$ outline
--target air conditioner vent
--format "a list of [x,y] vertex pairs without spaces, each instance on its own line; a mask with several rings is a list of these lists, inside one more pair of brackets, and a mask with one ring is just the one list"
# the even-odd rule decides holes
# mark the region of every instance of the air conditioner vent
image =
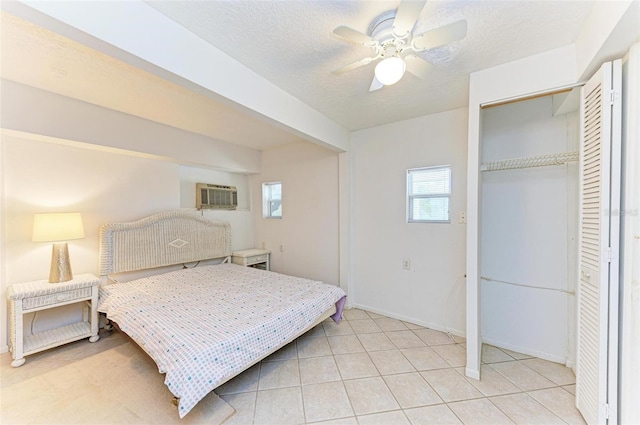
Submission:
[[196,183],[196,207],[199,209],[224,209],[233,210],[237,208],[237,190],[235,186],[230,186],[202,183]]

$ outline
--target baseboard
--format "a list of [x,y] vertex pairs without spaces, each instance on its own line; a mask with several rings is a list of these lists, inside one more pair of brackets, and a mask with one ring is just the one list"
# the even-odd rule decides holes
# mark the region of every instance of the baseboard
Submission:
[[482,336],[482,342],[488,344],[492,345],[499,348],[504,348],[516,352],[528,355],[534,357],[569,366],[568,365],[569,362],[567,357],[560,356],[525,347],[523,347],[503,342],[486,336]]
[[468,377],[476,380],[480,380],[480,371],[476,369],[466,368],[465,369],[465,375]]
[[9,348],[8,345],[3,345],[1,346],[0,347],[0,354],[1,354],[9,352]]
[[449,328],[445,326],[438,324],[425,322],[412,317],[396,314],[396,313],[374,308],[365,305],[359,304],[352,304],[350,308],[356,308],[368,311],[417,325],[451,334],[462,338],[466,337],[466,333],[461,330]]

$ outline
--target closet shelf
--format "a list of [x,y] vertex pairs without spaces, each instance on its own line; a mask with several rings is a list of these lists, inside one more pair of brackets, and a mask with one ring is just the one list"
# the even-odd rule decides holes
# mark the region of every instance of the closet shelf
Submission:
[[578,161],[579,157],[579,152],[566,152],[564,153],[554,154],[523,158],[516,158],[482,163],[480,169],[482,171],[492,171],[516,169],[549,166],[562,165],[568,162]]

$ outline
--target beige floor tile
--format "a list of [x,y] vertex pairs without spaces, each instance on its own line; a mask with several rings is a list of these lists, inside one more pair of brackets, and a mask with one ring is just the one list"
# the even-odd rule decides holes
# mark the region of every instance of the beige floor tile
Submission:
[[418,371],[447,368],[451,366],[430,348],[428,347],[417,347],[415,348],[400,349],[403,354]]
[[229,394],[221,396],[227,403],[235,409],[235,414],[224,422],[225,425],[244,425],[252,423],[254,417],[257,393],[258,392],[245,392],[247,393]]
[[533,358],[532,356],[525,354],[502,348],[499,349],[501,350],[510,356],[517,360],[521,360],[526,359]]
[[564,365],[537,358],[519,361],[521,363],[537,372],[551,381],[559,385],[567,385],[576,384],[575,376],[572,370]]
[[527,424],[536,425],[534,424],[546,425],[563,424],[564,422],[550,411],[531,397],[523,393],[492,397],[489,400],[494,404],[513,421],[518,424]]
[[343,315],[348,321],[355,320],[370,319],[369,313],[365,311],[360,309],[354,309],[356,308],[352,309],[346,309],[343,311]]
[[343,380],[352,379],[379,376],[378,370],[373,363],[367,353],[352,353],[350,354],[335,355],[335,360]]
[[582,425],[586,423],[580,413],[575,406],[575,397],[571,394],[561,388],[552,388],[550,389],[540,390],[529,392],[528,394],[568,424],[578,424]]
[[462,425],[462,423],[445,403],[437,405],[404,410],[405,414],[413,425]]
[[365,350],[356,335],[340,335],[336,336],[332,336],[328,337],[328,341],[332,351],[334,355],[337,354],[343,354],[360,352],[364,352]]
[[[187,416],[180,421],[188,425],[195,424],[220,424],[224,422],[229,418],[235,414],[235,409],[224,400],[216,395],[215,393],[211,392],[201,400]],[[172,417],[174,412],[172,409],[171,411]],[[164,420],[162,422],[167,423]]]
[[282,361],[261,362],[260,375],[258,389],[262,390],[286,387],[299,386],[300,384],[300,380],[298,360],[286,360]]
[[466,338],[464,337],[452,334],[449,336],[451,336],[454,341],[454,342],[459,343],[466,343]]
[[417,329],[421,329],[425,328],[423,326],[408,322],[404,321],[402,321],[402,322],[407,328],[412,330]]
[[289,388],[284,388],[261,391],[257,393],[254,424],[258,425],[289,424],[299,424],[304,423],[302,392],[300,387],[291,387]]
[[[481,365],[481,380],[477,380],[472,378],[464,378],[485,396],[491,396],[508,394],[520,392],[520,389],[498,372],[486,365]],[[464,368],[455,369],[464,377]]]
[[576,392],[576,385],[574,384],[572,385],[570,385],[562,386],[563,389],[567,391],[571,394],[575,396]]
[[463,401],[448,404],[449,407],[465,425],[500,425],[515,424],[508,417],[487,399],[483,399]]
[[297,340],[298,358],[302,358],[324,356],[332,354],[329,344],[328,340],[325,336],[317,337],[306,337],[306,336]]
[[386,316],[376,313],[367,311],[368,316],[372,319],[385,318],[386,318]]
[[350,417],[348,418],[343,418],[325,421],[315,422],[314,421],[313,425],[358,425],[358,420],[354,417]]
[[348,321],[342,321],[337,325],[333,320],[329,319],[322,322],[323,329],[327,337],[328,336],[345,335],[349,335],[354,333]]
[[398,331],[386,332],[387,335],[396,346],[398,348],[409,348],[426,346],[427,345],[410,330],[405,331]]
[[378,351],[385,350],[396,349],[396,347],[393,343],[387,336],[385,333],[379,332],[381,333],[375,333],[361,334],[357,335],[360,341],[364,347],[366,351]]
[[491,363],[495,363],[507,361],[513,361],[514,358],[507,354],[505,352],[498,348],[487,344],[483,344],[482,349],[482,362],[487,364]]
[[413,331],[419,338],[429,346],[436,345],[453,344],[454,342],[452,338],[447,334],[443,332],[426,328],[414,330]]
[[392,375],[382,377],[400,405],[403,409],[430,405],[442,403],[442,401],[437,394],[418,372],[413,373]]
[[324,330],[322,323],[320,323],[310,330],[305,333],[302,337],[315,337],[326,336]]
[[[84,412],[70,412],[65,409],[74,401],[78,402],[78,397],[84,398],[78,393],[65,393],[55,388],[50,388],[44,385],[46,375],[41,375],[37,378],[27,379],[19,383],[15,383],[9,387],[2,389],[0,401],[1,413],[0,419],[1,424],[29,424],[61,423],[59,414],[67,415],[68,419],[76,422],[80,422],[78,415]],[[61,368],[61,372],[50,372],[56,377],[63,379],[63,373],[69,376],[82,373],[76,368],[78,367]],[[86,385],[82,387],[86,395],[99,394],[99,387],[95,385]],[[135,422],[140,422],[141,418],[129,409],[127,414]],[[55,408],[57,404],[62,404],[65,408]],[[85,400],[88,406],[92,405],[90,400]],[[20,368],[28,367],[27,363]]]
[[421,372],[422,375],[438,394],[445,402],[464,400],[483,397],[483,395],[474,387],[465,380],[456,370],[451,368],[447,369],[441,369]]
[[415,371],[415,369],[399,350],[389,350],[383,351],[370,352],[369,355],[379,372],[383,375],[411,372]]
[[373,319],[368,318],[366,319],[350,320],[349,323],[355,334],[361,334],[378,333],[383,331],[378,327],[376,323]]
[[327,382],[338,381],[342,380],[333,356],[325,356],[323,357],[316,357],[299,359],[299,364],[301,384],[304,385]]
[[407,326],[401,321],[396,319],[388,318],[380,318],[375,320],[376,324],[385,332],[407,330]]
[[405,415],[402,411],[393,411],[391,412],[377,413],[369,415],[359,416],[357,418],[360,425],[388,425],[392,424],[395,425],[411,425],[409,421]]
[[463,347],[458,344],[451,344],[447,345],[437,345],[431,346],[431,349],[453,367],[458,367],[466,365],[466,351]]
[[260,364],[256,364],[250,368],[215,389],[215,392],[220,395],[223,394],[230,394],[255,391],[258,389],[258,385],[260,368]]
[[399,409],[399,406],[390,391],[381,377],[375,377],[344,381],[346,390],[356,415],[363,415]]
[[500,373],[521,389],[525,391],[548,388],[556,386],[555,384],[531,369],[517,361],[510,362],[496,363],[488,366]]
[[296,341],[293,341],[267,357],[262,361],[277,361],[295,359],[297,358],[297,354]]
[[349,417],[354,415],[350,402],[342,382],[330,382],[328,383],[323,383],[307,385],[302,387],[305,417],[307,422],[314,422]]

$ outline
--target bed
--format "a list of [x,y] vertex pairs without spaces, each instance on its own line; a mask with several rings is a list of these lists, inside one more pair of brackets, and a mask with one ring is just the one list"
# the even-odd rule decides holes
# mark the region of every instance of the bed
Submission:
[[[229,223],[209,220],[192,211],[176,211],[154,215],[135,222],[106,224],[100,230],[100,272],[103,282],[100,288],[98,310],[134,340],[157,364],[159,372],[165,374],[165,384],[178,401],[179,414],[181,419],[208,393],[312,328],[329,317],[339,322],[346,295],[339,287],[320,282],[232,264],[228,260],[231,253],[231,232]],[[224,260],[220,264],[210,265],[199,264],[212,259]],[[157,275],[150,271],[168,267],[169,271]],[[137,278],[130,281],[121,277],[126,272],[127,277],[138,272]]]

